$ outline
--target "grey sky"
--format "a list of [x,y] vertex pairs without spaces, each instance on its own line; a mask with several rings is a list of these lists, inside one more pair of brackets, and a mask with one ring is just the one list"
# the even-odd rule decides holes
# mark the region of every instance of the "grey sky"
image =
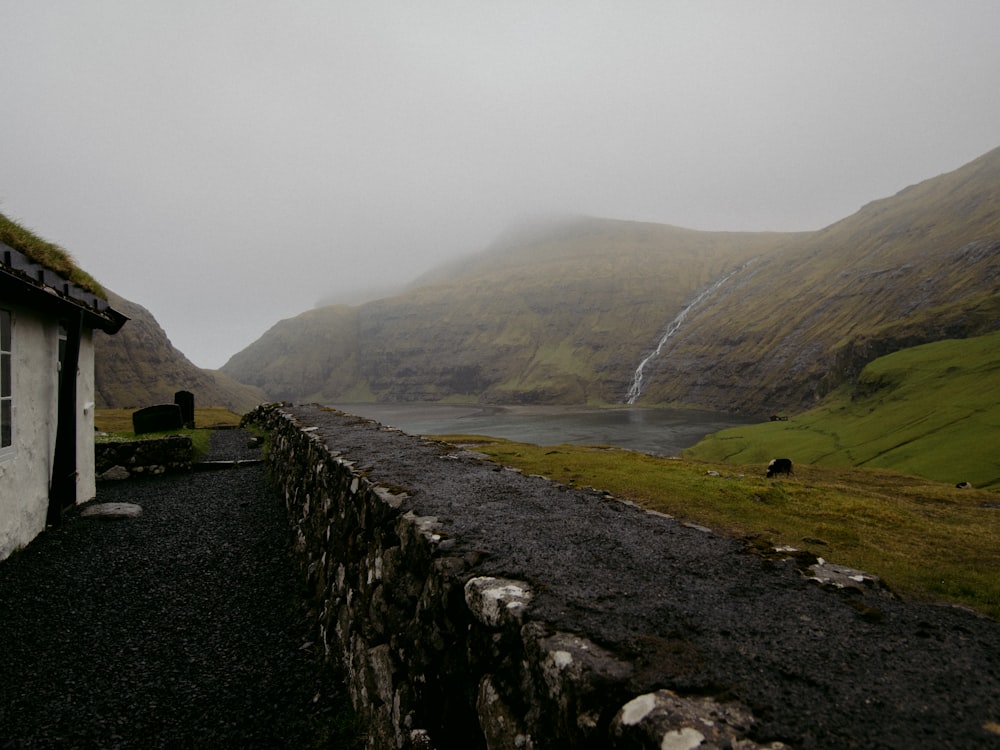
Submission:
[[721,230],[816,230],[910,184],[954,169],[1000,144],[1000,4],[992,0],[705,1],[635,0],[311,0],[1,0],[0,10],[0,210],[68,249],[103,284],[152,311],[177,347],[202,367],[218,367],[277,321],[310,308],[320,298],[408,281],[444,259],[479,250],[518,217],[545,212],[569,212]]

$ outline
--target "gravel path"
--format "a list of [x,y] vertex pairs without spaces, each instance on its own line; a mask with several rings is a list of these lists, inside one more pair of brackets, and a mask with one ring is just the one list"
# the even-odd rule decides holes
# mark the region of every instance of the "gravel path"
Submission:
[[[138,503],[143,515],[133,519],[87,519],[74,509],[61,527],[49,531],[0,566],[0,748],[271,748],[350,747],[349,729],[341,728],[344,702],[336,677],[325,670],[308,642],[301,579],[290,557],[288,533],[279,499],[258,466],[99,485],[97,501]],[[210,459],[250,458],[245,431],[217,431]]]

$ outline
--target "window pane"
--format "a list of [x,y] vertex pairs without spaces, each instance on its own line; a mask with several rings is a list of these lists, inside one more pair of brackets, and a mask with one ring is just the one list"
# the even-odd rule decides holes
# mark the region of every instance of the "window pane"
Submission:
[[12,388],[11,323],[12,317],[9,310],[0,310],[0,448],[6,448],[12,445]]
[[0,355],[0,397],[7,398],[11,397],[11,358],[10,354],[4,353]]
[[11,401],[5,400],[0,403],[0,447],[6,447],[12,445],[12,430],[11,407]]

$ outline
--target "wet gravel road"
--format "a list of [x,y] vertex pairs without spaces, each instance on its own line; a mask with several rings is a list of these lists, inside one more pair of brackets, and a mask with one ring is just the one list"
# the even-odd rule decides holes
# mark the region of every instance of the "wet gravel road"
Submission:
[[[283,509],[259,465],[99,485],[97,502],[137,502],[144,512],[136,519],[85,519],[76,508],[63,524],[0,564],[0,748],[273,748],[350,747],[350,730],[337,730],[336,719],[344,705],[336,678],[324,669],[308,643],[301,579],[291,559]],[[237,430],[215,432],[212,459],[248,458],[246,433]]]

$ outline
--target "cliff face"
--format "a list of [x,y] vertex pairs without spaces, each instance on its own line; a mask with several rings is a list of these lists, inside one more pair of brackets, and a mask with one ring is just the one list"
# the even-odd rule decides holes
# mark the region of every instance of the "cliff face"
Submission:
[[239,383],[221,373],[198,368],[171,344],[166,334],[147,309],[112,292],[108,292],[109,301],[114,308],[131,319],[114,337],[95,331],[95,360],[96,402],[97,408],[136,408],[161,403],[172,403],[177,390],[186,390],[194,393],[196,406],[224,406],[240,414],[269,399],[259,389]]
[[[637,404],[681,404],[758,413],[807,407],[831,388],[855,377],[865,362],[896,349],[948,337],[972,335],[1000,329],[1000,152],[998,148],[957,171],[922,182],[815,233],[702,233],[669,226],[584,218],[510,235],[482,253],[429,275],[404,294],[355,307],[325,307],[279,323],[222,367],[224,373],[285,400],[342,403],[357,401],[463,400],[502,403],[623,403],[639,363],[654,351],[672,322],[686,310],[682,323],[645,367]],[[728,279],[689,310],[686,306],[723,277]]]

